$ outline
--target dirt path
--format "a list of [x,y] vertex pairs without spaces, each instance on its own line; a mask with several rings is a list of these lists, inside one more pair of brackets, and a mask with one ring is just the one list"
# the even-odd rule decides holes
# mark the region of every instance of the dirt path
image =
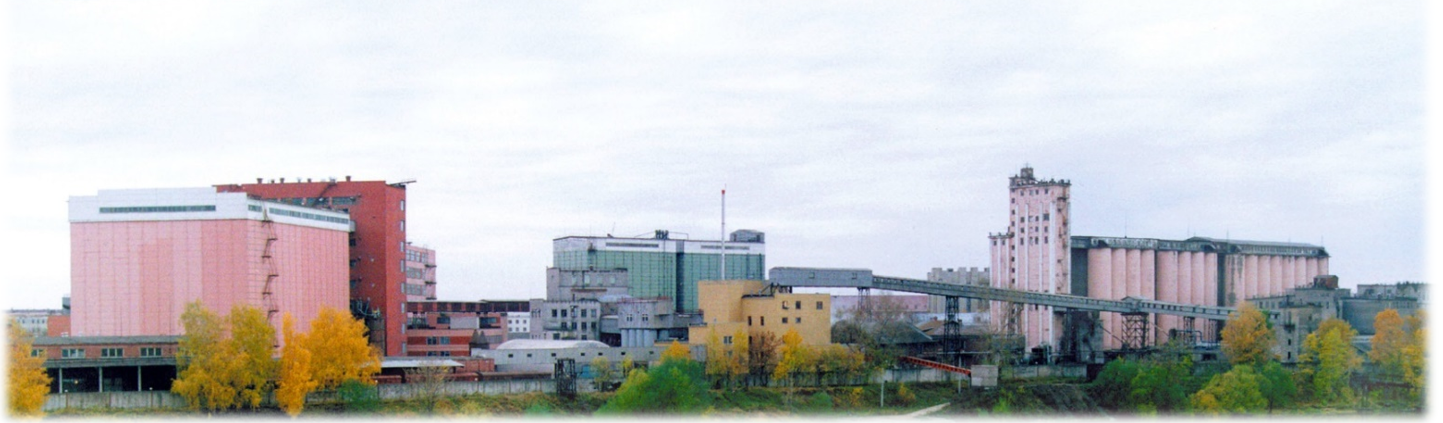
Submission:
[[930,407],[910,413],[903,416],[905,417],[918,417],[927,415],[941,410],[951,404],[950,402]]

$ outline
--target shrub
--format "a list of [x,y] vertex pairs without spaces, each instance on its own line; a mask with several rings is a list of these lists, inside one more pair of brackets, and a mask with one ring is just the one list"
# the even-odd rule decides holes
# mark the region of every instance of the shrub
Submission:
[[810,397],[807,404],[810,409],[814,411],[831,411],[834,407],[833,399],[831,397],[826,391],[818,391]]
[[916,399],[915,394],[907,387],[906,383],[899,383],[896,395],[896,399],[900,405],[911,405]]
[[612,398],[597,413],[602,414],[657,413],[694,413],[703,410],[711,401],[703,368],[700,363],[687,359],[668,359],[648,370],[633,370]]
[[375,387],[357,380],[352,379],[344,382],[338,388],[337,393],[344,404],[346,412],[373,413],[380,409],[380,402],[379,395]]

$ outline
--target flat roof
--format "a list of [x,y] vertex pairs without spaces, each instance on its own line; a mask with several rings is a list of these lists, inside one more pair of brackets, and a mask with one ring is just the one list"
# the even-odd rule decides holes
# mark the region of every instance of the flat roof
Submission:
[[58,346],[81,345],[128,344],[177,344],[180,336],[70,336],[68,337],[36,337],[33,342],[33,346]]

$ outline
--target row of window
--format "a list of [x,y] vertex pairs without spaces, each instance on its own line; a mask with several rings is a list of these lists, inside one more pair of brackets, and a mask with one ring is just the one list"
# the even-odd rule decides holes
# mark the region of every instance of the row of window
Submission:
[[449,345],[451,341],[449,337],[426,337],[426,345]]
[[[605,356],[605,352],[597,352],[595,356],[601,357]],[[513,353],[508,353],[506,358],[514,358],[515,354]],[[618,353],[621,356],[626,356],[628,352],[622,351]],[[557,357],[557,353],[553,352],[549,354],[552,357]],[[655,355],[655,351],[648,351],[648,355]],[[527,359],[532,357],[532,353],[527,353],[526,355]],[[586,356],[586,352],[581,352],[579,356]]]
[[[824,306],[822,301],[816,301],[815,306],[817,310],[823,310]],[[789,309],[789,303],[786,301],[781,301],[781,307],[784,311]],[[794,306],[796,310],[801,310],[801,306],[800,301],[795,301]]]
[[[781,323],[784,324],[792,323],[797,324],[802,324],[802,317],[787,318],[789,317],[781,317]],[[765,316],[755,316],[759,318],[759,322],[758,326],[765,326]],[[753,316],[748,316],[747,318],[748,326],[753,326]]]
[[193,205],[191,206],[152,206],[130,207],[100,207],[99,212],[103,214],[122,213],[162,213],[185,212],[211,212],[216,211],[216,206],[212,205]]
[[[86,357],[86,349],[82,348],[62,348],[61,353],[61,359],[82,359]],[[123,348],[117,347],[100,348],[100,358],[120,358],[124,357]],[[162,348],[158,347],[139,347],[140,357],[160,357]],[[31,355],[36,357],[45,356],[45,349],[32,349]]]
[[312,220],[343,224],[349,224],[351,221],[345,218],[339,218],[289,210],[273,208],[269,208],[269,212],[275,214]]
[[[578,309],[579,313],[575,313],[575,317],[585,318],[588,317],[588,311],[591,317],[600,317],[598,310]],[[568,309],[551,309],[551,318],[568,318]]]

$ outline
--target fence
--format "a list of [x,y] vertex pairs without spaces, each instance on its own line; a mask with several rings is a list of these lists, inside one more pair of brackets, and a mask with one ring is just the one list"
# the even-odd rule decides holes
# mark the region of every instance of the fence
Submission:
[[[69,393],[49,395],[43,409],[49,411],[67,408],[178,408],[187,406],[184,399],[168,391],[131,392]],[[881,375],[847,375],[828,373],[798,373],[791,386],[805,387],[828,386],[852,386],[877,383],[881,377],[890,382],[948,382],[957,380],[960,375],[929,368],[898,368],[885,370]],[[443,395],[451,396],[476,394],[495,395],[534,392],[555,392],[555,381],[549,378],[541,379],[492,380],[472,382],[447,382],[440,389]],[[1086,369],[1082,366],[1019,366],[1006,368],[1003,373],[1005,378],[1086,377]],[[425,389],[419,384],[382,384],[375,387],[381,400],[407,399],[423,395]],[[769,375],[749,375],[744,382],[749,386],[784,386],[770,379]],[[335,392],[314,392],[308,395],[308,403],[338,402]],[[576,384],[581,392],[594,391],[593,384],[588,382]],[[263,404],[274,405],[273,396],[267,396]]]
[[73,393],[53,394],[48,396],[42,410],[51,411],[68,408],[76,409],[87,408],[178,408],[186,406],[185,399],[168,391],[123,391],[116,392]]

